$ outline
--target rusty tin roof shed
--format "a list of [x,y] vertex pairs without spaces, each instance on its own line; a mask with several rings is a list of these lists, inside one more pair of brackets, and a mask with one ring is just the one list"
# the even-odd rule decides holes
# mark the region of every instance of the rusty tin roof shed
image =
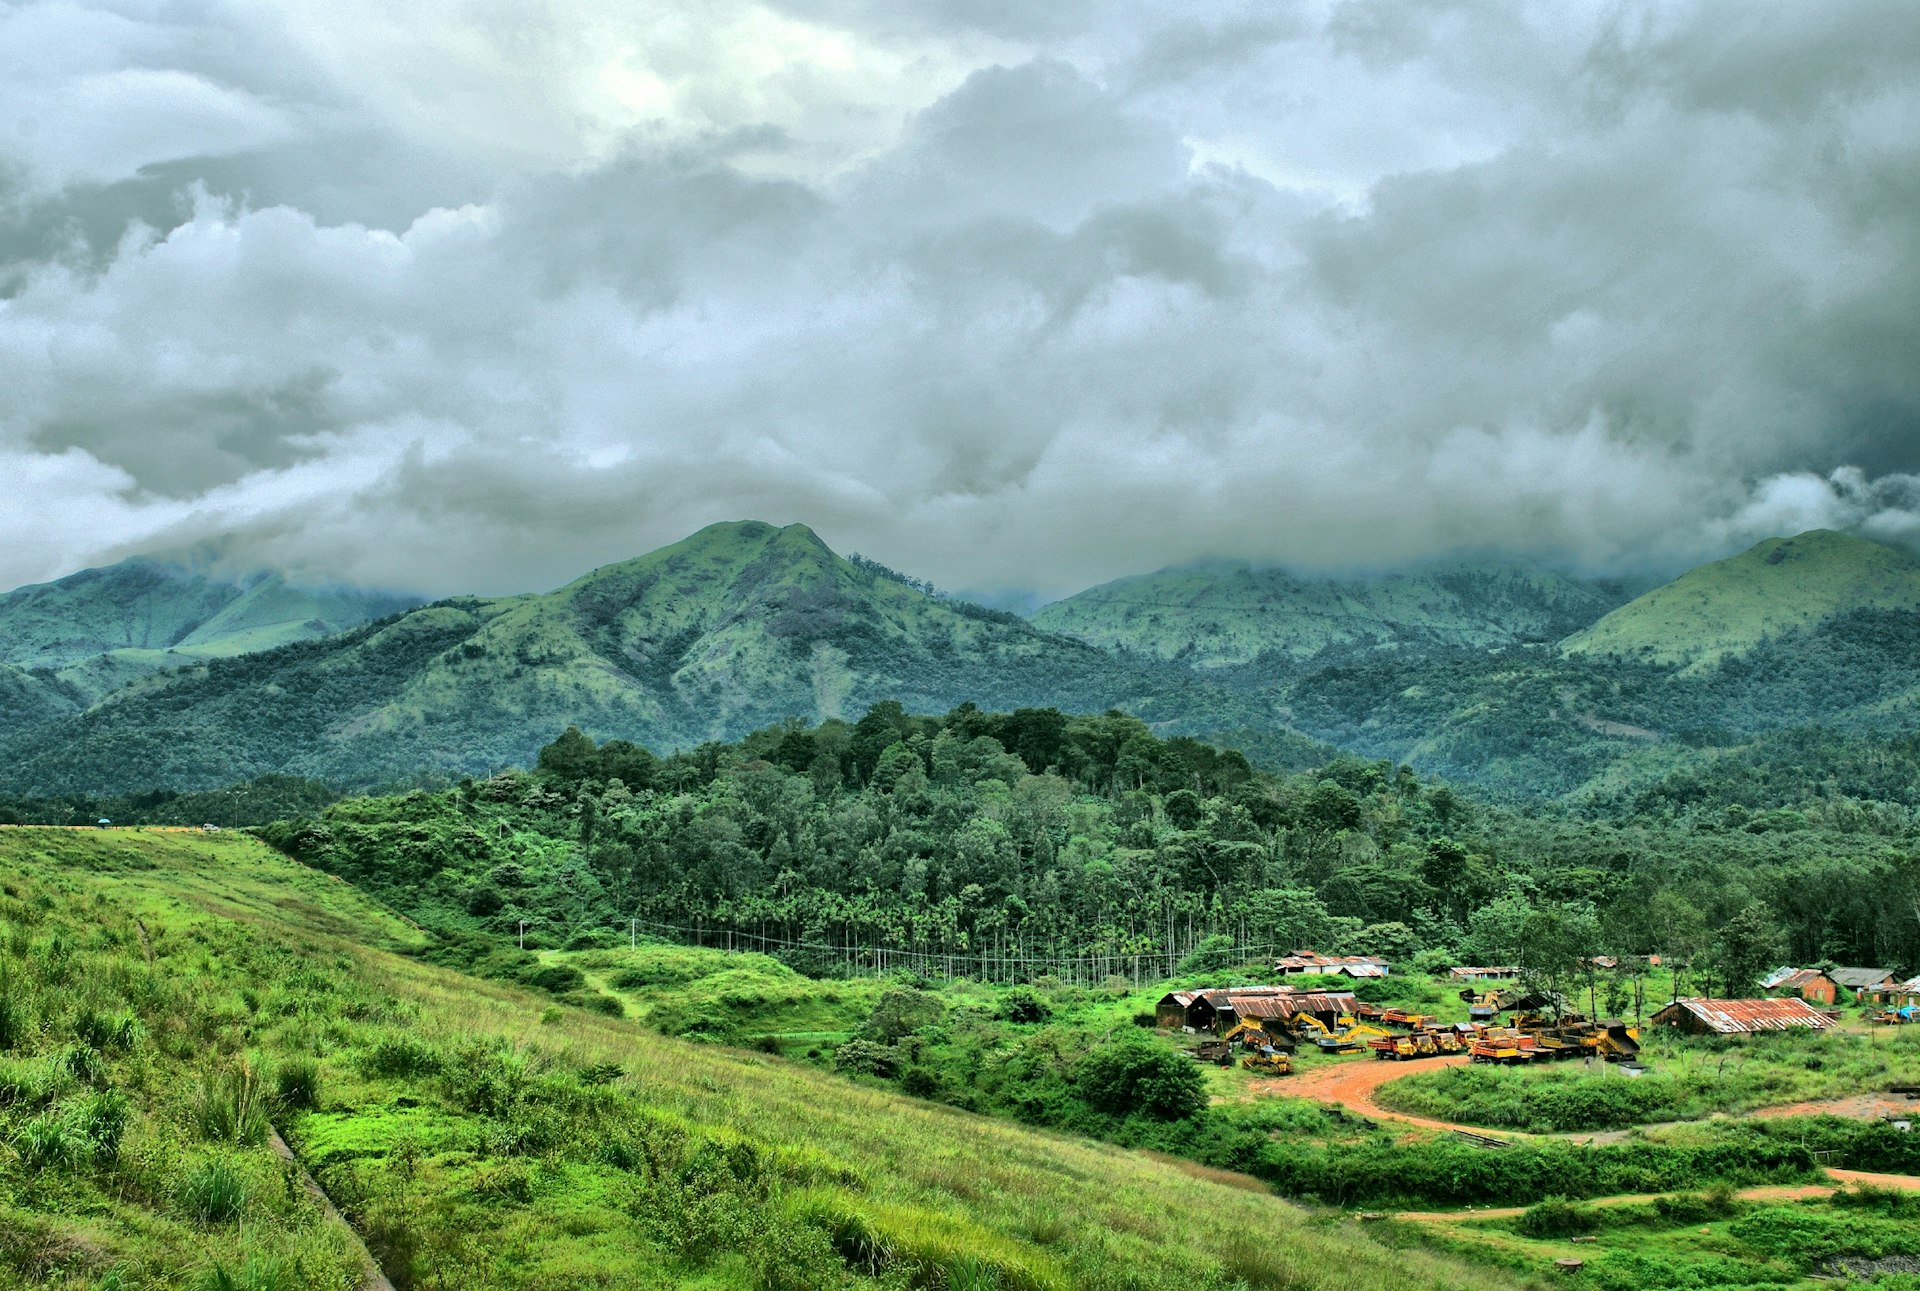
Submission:
[[1652,1022],[1662,1025],[1675,1025],[1681,1022],[1683,1012],[1709,1030],[1723,1035],[1803,1027],[1822,1029],[1833,1025],[1831,1020],[1798,996],[1764,999],[1716,999],[1694,998],[1677,1000],[1653,1015]]

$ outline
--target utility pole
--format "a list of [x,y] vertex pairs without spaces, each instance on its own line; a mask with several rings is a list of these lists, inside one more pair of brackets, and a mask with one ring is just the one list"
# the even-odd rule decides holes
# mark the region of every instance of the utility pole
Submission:
[[518,944],[520,950],[524,951],[524,933],[526,921],[523,919],[519,921]]
[[630,919],[630,950],[637,946],[637,919]]

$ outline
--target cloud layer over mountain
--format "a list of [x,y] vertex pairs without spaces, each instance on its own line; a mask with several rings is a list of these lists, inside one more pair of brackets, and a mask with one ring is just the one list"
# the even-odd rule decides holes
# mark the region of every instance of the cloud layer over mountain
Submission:
[[1790,528],[1831,525],[1920,542],[1920,18],[1906,0],[1566,4],[1455,0],[1194,6],[781,0],[606,6],[122,1],[25,3],[0,10],[0,475],[0,584],[50,576],[115,555],[241,533],[247,555],[318,575],[438,592],[538,588],[726,517],[810,522],[831,542],[957,587],[1064,590],[1208,554],[1345,568],[1493,548],[1613,570],[1689,560]]

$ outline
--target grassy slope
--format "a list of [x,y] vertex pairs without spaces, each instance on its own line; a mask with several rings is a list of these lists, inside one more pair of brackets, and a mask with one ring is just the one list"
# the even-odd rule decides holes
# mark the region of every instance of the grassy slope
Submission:
[[[628,1022],[555,1009],[528,993],[421,965],[394,953],[411,931],[351,890],[234,835],[0,830],[7,962],[31,1000],[27,1063],[69,1048],[79,1005],[139,1013],[138,1039],[107,1057],[105,1078],[134,1101],[123,1162],[28,1167],[13,1153],[0,1157],[0,1287],[63,1269],[68,1286],[184,1286],[222,1261],[235,1273],[251,1259],[258,1285],[340,1286],[347,1252],[302,1202],[282,1200],[263,1149],[198,1143],[186,1107],[193,1087],[247,1053],[259,1069],[318,1058],[319,1109],[282,1116],[283,1128],[402,1283],[422,1287],[967,1285],[1089,1287],[1284,1287],[1501,1286],[1502,1276],[1376,1245],[1351,1230],[1328,1228],[1241,1180],[915,1103],[767,1058],[664,1040]],[[172,1180],[209,1157],[233,1158],[255,1187],[244,1224],[192,1221]],[[11,1142],[26,1115],[51,1115],[84,1095],[68,1088],[46,1108],[0,1107]],[[154,958],[148,965],[135,915],[144,922]]]
[[1791,538],[1767,539],[1734,558],[1701,566],[1615,610],[1564,643],[1565,652],[1640,655],[1660,662],[1699,664],[1750,651],[1765,638],[1790,628],[1806,628],[1843,611],[1866,608],[1920,609],[1920,559],[1879,544],[1833,531],[1816,530]]
[[1302,660],[1328,648],[1418,646],[1479,647],[1555,639],[1598,618],[1621,599],[1609,589],[1528,565],[1460,562],[1419,571],[1356,579],[1302,578],[1280,570],[1228,564],[1172,569],[1102,585],[1040,609],[1032,618],[1038,626],[1095,643],[1208,668],[1249,663],[1264,653]]

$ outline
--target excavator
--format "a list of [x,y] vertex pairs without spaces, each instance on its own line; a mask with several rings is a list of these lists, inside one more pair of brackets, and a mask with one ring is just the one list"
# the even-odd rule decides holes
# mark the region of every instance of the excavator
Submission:
[[1337,1019],[1338,1030],[1328,1027],[1311,1014],[1296,1014],[1291,1024],[1299,1035],[1312,1041],[1322,1052],[1331,1053],[1358,1052],[1369,1038],[1391,1037],[1393,1033],[1344,1015]]
[[1283,1032],[1276,1035],[1265,1030],[1257,1020],[1247,1019],[1239,1022],[1221,1037],[1220,1043],[1224,1046],[1240,1045],[1244,1053],[1241,1064],[1245,1069],[1268,1075],[1288,1075],[1293,1071],[1291,1052],[1295,1042]]

